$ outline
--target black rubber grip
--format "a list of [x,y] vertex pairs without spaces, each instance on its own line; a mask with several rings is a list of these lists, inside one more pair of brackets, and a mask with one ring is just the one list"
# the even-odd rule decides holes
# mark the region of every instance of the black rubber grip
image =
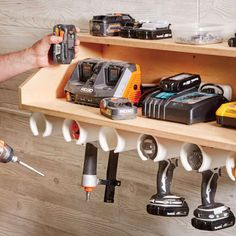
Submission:
[[84,175],[96,175],[97,171],[97,147],[96,147],[92,144],[91,143],[87,143],[86,146],[84,161],[83,172]]
[[163,196],[171,194],[170,192],[171,190],[171,184],[172,182],[174,169],[176,168],[176,164],[174,163],[169,159],[169,160],[160,161],[159,164],[159,166],[157,174],[157,182],[156,180],[157,186],[157,192],[159,196]]
[[205,206],[210,206],[214,204],[216,202],[214,201],[217,188],[217,182],[219,175],[218,168],[217,171],[208,170],[203,172],[202,171],[202,176],[201,193],[202,205]]

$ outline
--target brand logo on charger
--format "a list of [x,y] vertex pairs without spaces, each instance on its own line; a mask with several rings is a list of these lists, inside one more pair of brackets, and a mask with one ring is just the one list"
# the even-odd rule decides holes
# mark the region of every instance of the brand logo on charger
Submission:
[[199,80],[199,78],[195,78],[191,80],[189,80],[184,82],[183,85],[188,85],[194,82]]
[[93,92],[93,88],[89,88],[83,87],[79,90],[82,92],[88,93],[92,93]]

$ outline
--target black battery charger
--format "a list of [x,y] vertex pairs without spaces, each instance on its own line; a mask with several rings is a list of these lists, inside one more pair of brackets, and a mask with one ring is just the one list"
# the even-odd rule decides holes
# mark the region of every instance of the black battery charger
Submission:
[[192,124],[200,122],[206,122],[210,121],[215,120],[215,113],[218,108],[224,103],[228,101],[221,93],[214,93],[213,88],[210,91],[209,88],[205,91],[204,87],[205,86],[201,87],[202,91],[198,89],[201,82],[200,76],[186,73],[182,73],[175,76],[169,77],[162,80],[160,84],[160,88],[155,91],[151,93],[144,99],[142,109],[142,115],[146,117],[155,119],[164,120],[187,124]]

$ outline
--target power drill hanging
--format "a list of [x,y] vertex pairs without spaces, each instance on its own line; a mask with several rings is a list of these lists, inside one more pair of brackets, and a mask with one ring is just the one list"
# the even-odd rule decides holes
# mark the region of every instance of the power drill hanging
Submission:
[[[203,203],[194,210],[194,218],[192,218],[192,225],[196,228],[201,230],[205,230],[212,231],[218,230],[233,226],[235,223],[235,218],[233,213],[230,208],[224,205],[223,203],[215,202],[215,196],[217,188],[217,182],[220,175],[220,168],[216,168],[212,170],[207,170],[202,172],[201,196],[201,202]],[[192,169],[198,171],[203,163],[203,155],[199,147],[197,147],[191,151],[188,156],[188,162]]]
[[33,171],[42,176],[44,176],[44,174],[36,170],[32,167],[25,163],[19,160],[17,156],[14,155],[14,152],[12,148],[7,144],[4,141],[0,140],[0,161],[1,163],[5,163],[12,162],[17,163],[24,166],[32,171]]

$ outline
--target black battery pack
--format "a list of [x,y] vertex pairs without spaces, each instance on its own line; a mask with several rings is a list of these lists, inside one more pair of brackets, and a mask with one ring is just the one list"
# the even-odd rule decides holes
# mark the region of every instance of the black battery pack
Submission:
[[56,36],[59,36],[63,38],[63,40],[61,43],[55,44],[53,46],[53,62],[59,64],[70,64],[73,59],[74,59],[75,55],[74,49],[75,45],[76,35],[76,27],[73,25],[57,24],[59,25],[54,26],[53,30],[53,34]]
[[146,209],[149,214],[156,215],[171,217],[177,217],[175,216],[182,217],[187,216],[189,212],[189,208],[186,202],[184,201],[182,206],[176,207],[167,206],[163,206],[152,204],[148,204],[146,207]]
[[221,230],[226,228],[231,227],[235,224],[235,218],[232,212],[230,212],[229,216],[223,219],[216,220],[214,221],[207,221],[203,219],[196,218],[192,218],[191,222],[194,227],[200,230],[214,231]]
[[172,32],[170,28],[164,28],[149,30],[145,29],[141,29],[141,28],[136,30],[136,36],[138,39],[142,39],[146,40],[149,39],[149,40],[160,39],[172,38]]
[[110,36],[119,36],[120,31],[121,27],[128,26],[133,26],[135,21],[136,20],[129,15],[129,14],[118,13],[115,13],[111,14],[93,16],[93,17],[89,22],[90,34],[94,36],[103,36],[101,37]]
[[119,35],[124,38],[137,38],[136,31],[138,28],[139,27],[125,26],[127,27],[123,27],[120,29],[120,33]]
[[221,104],[227,102],[227,99],[223,96],[219,94],[213,94],[205,93],[197,91],[197,88],[192,88],[179,92],[180,93],[158,91],[151,94],[145,99],[143,103],[142,114],[147,117],[157,119],[170,121],[187,124],[192,124],[200,122],[206,122],[210,121],[215,120],[215,111],[219,108]]
[[201,80],[200,75],[196,74],[185,73],[181,73],[170,77],[165,78],[160,81],[160,87],[161,87],[163,91],[170,92],[178,92],[194,87],[198,88],[200,86],[201,82]]
[[153,22],[134,22],[134,24],[132,25],[122,27],[120,31],[120,36],[126,38],[135,38],[147,40],[148,38],[149,40],[160,39],[171,38],[172,36],[172,32],[170,28],[170,24],[165,22],[164,21],[164,25],[162,21],[162,24]]

